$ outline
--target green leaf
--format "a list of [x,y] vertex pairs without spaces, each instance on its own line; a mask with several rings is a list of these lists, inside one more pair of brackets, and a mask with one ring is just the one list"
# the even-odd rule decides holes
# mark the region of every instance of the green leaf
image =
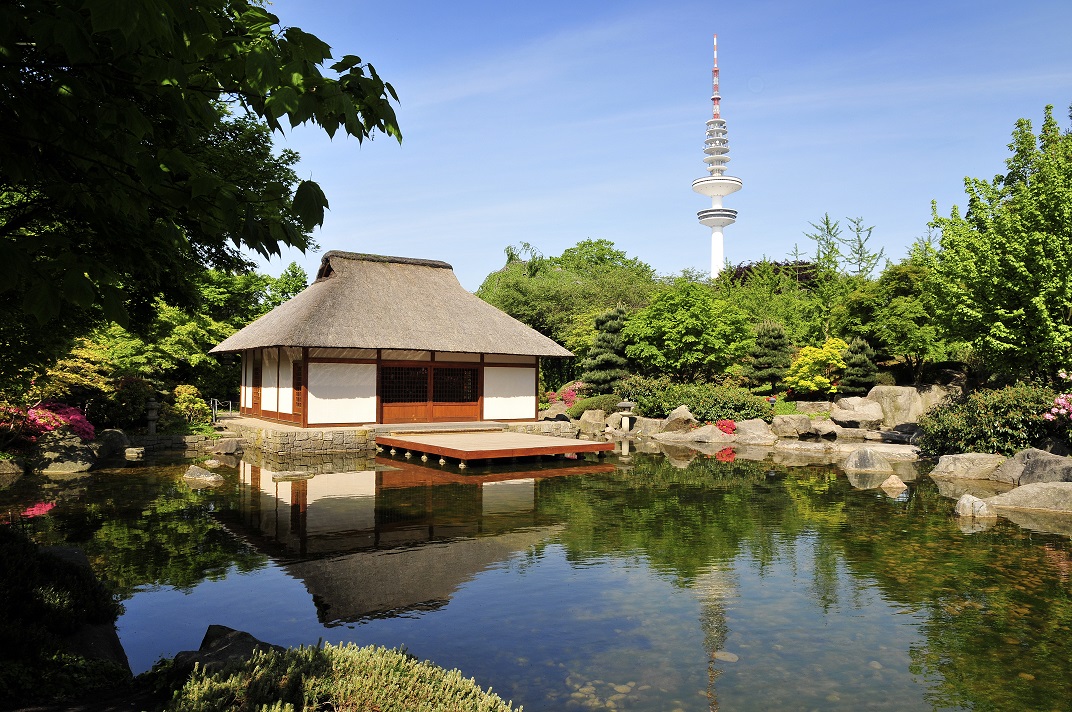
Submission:
[[293,207],[295,212],[305,228],[310,229],[323,224],[325,210],[328,206],[327,198],[318,184],[309,180],[301,182],[294,194]]

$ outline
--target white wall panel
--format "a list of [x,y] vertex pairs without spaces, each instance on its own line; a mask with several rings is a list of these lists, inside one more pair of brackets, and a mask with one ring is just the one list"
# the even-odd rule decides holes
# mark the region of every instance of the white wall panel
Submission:
[[486,367],[484,369],[484,419],[534,419],[536,414],[536,368]]
[[372,364],[322,363],[313,362],[308,365],[308,421],[310,425],[320,423],[371,423],[376,421],[376,366]]
[[276,348],[265,348],[263,352],[262,373],[262,390],[261,409],[267,411],[278,411],[278,353]]
[[293,412],[293,363],[289,349],[280,349],[279,380],[279,405],[278,412],[288,414]]

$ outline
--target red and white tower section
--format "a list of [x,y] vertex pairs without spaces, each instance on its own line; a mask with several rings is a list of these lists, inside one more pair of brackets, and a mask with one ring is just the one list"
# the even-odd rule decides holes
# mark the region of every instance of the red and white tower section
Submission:
[[717,57],[717,35],[714,35],[713,97],[713,116],[706,124],[707,129],[704,146],[705,162],[709,176],[695,180],[692,185],[694,191],[711,198],[711,208],[699,211],[697,215],[699,222],[712,229],[711,278],[715,278],[725,265],[723,228],[735,222],[737,211],[723,207],[723,197],[742,189],[742,180],[736,177],[725,175],[726,165],[730,161],[726,124],[720,115],[719,72]]

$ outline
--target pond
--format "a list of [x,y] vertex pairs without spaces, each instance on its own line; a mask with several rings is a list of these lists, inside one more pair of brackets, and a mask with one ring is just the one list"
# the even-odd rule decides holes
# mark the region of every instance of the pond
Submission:
[[71,543],[84,549],[98,573],[112,581],[125,601],[118,629],[135,673],[147,670],[158,658],[198,647],[208,623],[238,627],[268,642],[290,646],[347,641],[396,647],[462,672],[528,710],[611,709],[624,710],[919,709],[1030,710],[1068,709],[1072,694],[1072,550],[1068,536],[1034,532],[1003,520],[983,531],[963,531],[934,481],[920,475],[896,498],[876,489],[860,489],[833,467],[791,467],[724,457],[676,458],[639,453],[626,464],[615,460],[516,465],[506,471],[457,471],[386,458],[360,472],[301,475],[244,462],[221,470],[227,483],[218,489],[191,489],[181,478],[184,466],[116,470],[64,482],[27,478],[0,494],[0,517],[12,518],[42,544]]

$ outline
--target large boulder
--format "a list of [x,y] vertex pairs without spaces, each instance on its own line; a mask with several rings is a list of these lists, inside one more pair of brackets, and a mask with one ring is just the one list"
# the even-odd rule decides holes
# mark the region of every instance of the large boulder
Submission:
[[689,431],[665,432],[654,434],[653,439],[663,443],[724,443],[728,444],[738,442],[738,436],[726,433],[713,425],[706,425]]
[[698,422],[686,405],[681,405],[669,414],[662,428],[662,432],[679,432],[691,430],[697,426]]
[[955,511],[958,516],[963,517],[994,519],[997,515],[985,500],[976,497],[970,494],[966,493],[960,497],[955,507]]
[[841,468],[847,471],[882,473],[891,473],[895,470],[888,459],[873,448],[862,447],[852,451]]
[[547,409],[539,411],[538,416],[538,420],[554,420],[559,419],[559,416],[567,413],[568,407],[562,402],[561,401],[550,404]]
[[217,672],[229,664],[242,662],[249,659],[255,651],[268,652],[272,650],[282,652],[285,648],[265,643],[244,632],[220,625],[209,625],[199,649],[195,651],[183,651],[176,654],[166,673],[172,688],[180,685],[187,679],[196,664],[207,673]]
[[794,414],[792,415],[776,415],[773,419],[771,426],[772,432],[779,437],[784,438],[799,438],[814,437],[815,433],[811,419],[807,415],[801,414]]
[[990,478],[998,481],[1021,485],[1042,482],[1072,482],[1072,459],[1034,448],[1030,448],[1017,453],[1002,464]]
[[25,465],[20,459],[0,459],[0,489],[6,488],[22,477],[25,471]]
[[841,426],[853,428],[875,429],[884,422],[884,413],[882,407],[878,402],[860,397],[839,398],[830,412],[830,419]]
[[1002,455],[979,453],[964,453],[958,454],[941,456],[937,465],[930,473],[931,477],[965,478],[970,479],[990,479],[999,466],[1007,459]]
[[737,442],[747,445],[774,445],[778,440],[778,436],[774,434],[766,422],[761,419],[751,419],[736,423],[736,428],[734,435]]
[[660,419],[641,417],[637,417],[629,432],[634,435],[649,436],[661,432],[665,423],[664,419]]
[[833,440],[838,438],[842,430],[841,426],[829,420],[823,419],[817,419],[812,422],[813,431],[820,439]]
[[38,455],[34,469],[47,475],[88,472],[96,462],[94,451],[66,426],[62,426],[53,431],[48,432],[39,437],[37,443]]
[[220,438],[213,443],[211,450],[212,453],[217,454],[235,455],[243,453],[243,443],[241,439],[237,438]]
[[798,411],[802,413],[811,414],[827,413],[832,409],[833,403],[829,401],[796,401],[795,406]]
[[884,415],[882,424],[884,428],[891,429],[899,425],[918,422],[923,413],[941,401],[948,395],[949,391],[939,386],[931,386],[924,388],[893,386],[874,386],[865,398],[879,404]]
[[606,424],[605,425],[606,418],[604,410],[594,409],[592,410],[586,410],[582,415],[578,423],[581,435],[601,435],[605,432]]
[[1039,482],[1020,486],[1007,492],[988,499],[987,503],[992,507],[1021,509],[1030,509],[1065,512],[1072,513],[1072,482]]
[[117,429],[105,429],[96,431],[95,439],[89,445],[95,456],[99,460],[122,456],[127,448],[131,447],[131,443],[124,431]]

